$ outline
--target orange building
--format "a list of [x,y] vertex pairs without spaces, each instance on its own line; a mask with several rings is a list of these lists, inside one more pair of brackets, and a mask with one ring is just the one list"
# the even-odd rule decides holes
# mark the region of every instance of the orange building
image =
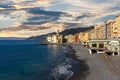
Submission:
[[75,43],[79,43],[79,34],[76,34],[75,33],[74,38]]

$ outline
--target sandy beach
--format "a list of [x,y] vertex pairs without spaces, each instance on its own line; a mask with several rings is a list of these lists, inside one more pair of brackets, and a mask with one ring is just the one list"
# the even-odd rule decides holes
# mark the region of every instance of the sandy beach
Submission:
[[71,46],[73,47],[74,51],[75,49],[75,54],[78,60],[80,60],[82,63],[84,60],[84,66],[83,66],[79,69],[82,69],[82,72],[79,72],[73,75],[69,80],[120,80],[120,56],[107,56],[103,54],[96,54],[90,55],[87,49],[87,48],[84,47],[80,45],[76,44]]

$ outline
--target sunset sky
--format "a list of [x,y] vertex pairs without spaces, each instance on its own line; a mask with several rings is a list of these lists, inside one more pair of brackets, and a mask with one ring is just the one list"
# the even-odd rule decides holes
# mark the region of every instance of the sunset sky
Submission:
[[116,15],[118,15],[120,12],[120,0],[0,0],[0,37],[27,37],[31,36],[40,35],[56,31],[58,29],[61,31],[65,29],[71,28],[82,27],[88,27],[105,21],[109,19],[114,19]]

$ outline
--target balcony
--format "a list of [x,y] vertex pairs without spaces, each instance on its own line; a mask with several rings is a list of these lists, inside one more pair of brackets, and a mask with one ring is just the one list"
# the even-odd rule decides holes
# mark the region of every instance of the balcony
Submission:
[[119,31],[117,30],[112,31],[115,33],[116,33]]

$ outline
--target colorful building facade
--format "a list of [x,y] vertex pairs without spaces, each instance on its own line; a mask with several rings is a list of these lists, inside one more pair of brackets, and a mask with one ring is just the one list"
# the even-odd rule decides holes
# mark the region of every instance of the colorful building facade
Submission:
[[114,30],[115,24],[114,26],[115,22],[114,20],[108,20],[105,22],[106,30],[106,39],[113,39],[115,35],[113,34],[115,34]]
[[114,34],[113,37],[120,37],[120,15],[118,15],[117,17],[116,15],[114,26],[113,30]]
[[80,43],[84,43],[88,41],[89,40],[89,36],[88,32],[81,32],[80,31],[79,36]]
[[95,33],[94,31],[95,35],[95,40],[101,40],[106,39],[106,30],[105,25],[101,23],[102,24],[99,24],[95,25],[94,29]]
[[48,43],[58,44],[62,44],[63,42],[63,36],[59,34],[59,29],[56,34],[50,35],[47,36],[46,39]]

